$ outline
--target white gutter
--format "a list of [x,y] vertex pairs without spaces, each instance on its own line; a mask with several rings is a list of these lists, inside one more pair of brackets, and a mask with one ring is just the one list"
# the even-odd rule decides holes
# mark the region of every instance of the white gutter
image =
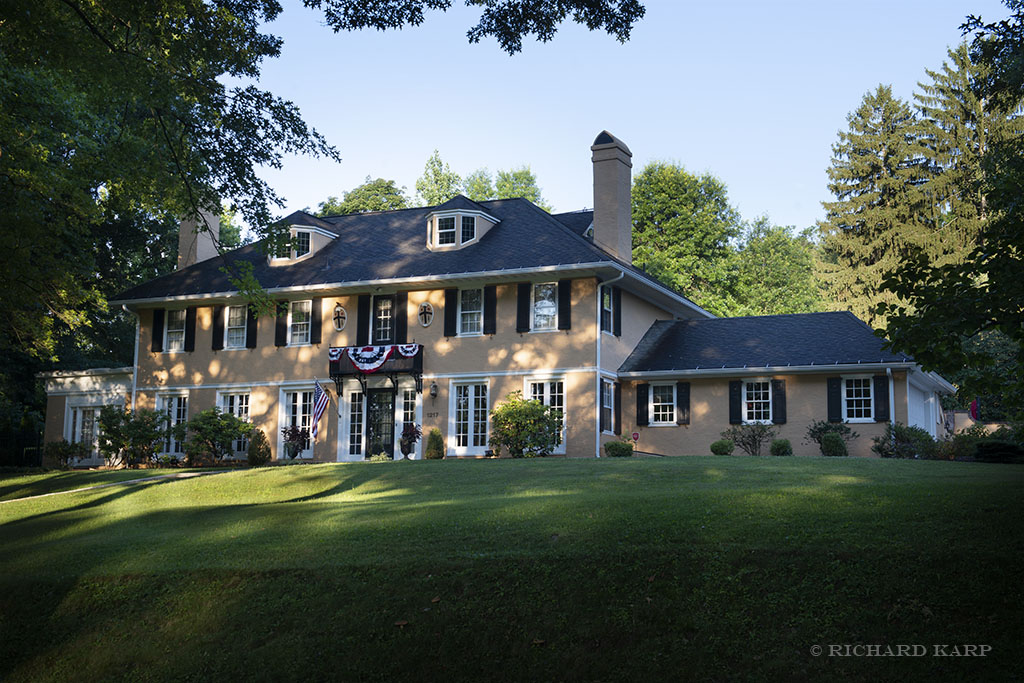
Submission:
[[[603,333],[601,329],[601,321],[603,313],[603,296],[601,292],[601,287],[612,285],[625,277],[625,270],[620,270],[619,275],[611,280],[599,284],[597,300],[597,324],[596,329],[597,333],[596,342],[596,387],[597,391],[595,433],[596,431],[595,448],[595,456],[600,459],[600,444],[602,431],[600,424],[602,407],[602,380],[601,349],[603,341]],[[614,405],[613,407],[613,420],[614,418]],[[613,309],[613,317],[615,312]]]
[[126,305],[122,304],[122,308],[125,312],[129,312],[135,317],[136,321],[135,341],[134,350],[132,373],[131,411],[134,413],[136,409],[137,383],[139,356],[140,328],[141,328],[141,317],[137,312],[129,310]]
[[856,372],[877,371],[893,369],[912,369],[916,365],[911,361],[904,362],[891,362],[808,365],[723,367],[715,368],[698,368],[694,369],[620,372],[618,377],[629,379],[662,378],[684,376],[760,375],[767,374],[793,374],[833,372]]

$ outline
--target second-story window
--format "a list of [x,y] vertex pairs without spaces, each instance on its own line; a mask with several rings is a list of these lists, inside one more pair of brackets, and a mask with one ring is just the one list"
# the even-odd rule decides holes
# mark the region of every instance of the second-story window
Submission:
[[290,323],[289,330],[290,334],[289,345],[295,345],[306,344],[310,343],[311,301],[296,301],[291,303],[290,316]]
[[437,245],[452,245],[456,244],[455,223],[455,217],[443,217],[437,219]]
[[612,291],[610,286],[601,286],[601,299],[602,303],[601,314],[601,330],[605,332],[613,332],[613,300]]
[[552,330],[557,328],[557,283],[542,283],[534,285],[533,294],[533,317],[531,330]]
[[461,216],[461,242],[464,243],[471,241],[475,238],[475,217],[469,216]]
[[387,344],[394,343],[395,311],[395,296],[374,296],[373,317],[373,344]]
[[465,289],[460,291],[459,312],[459,335],[472,335],[482,333],[483,315],[483,298],[482,289]]
[[231,306],[227,308],[227,317],[225,329],[225,348],[244,348],[246,341],[246,306]]
[[186,310],[167,310],[166,337],[166,342],[164,348],[169,352],[176,352],[184,350],[186,320]]
[[293,240],[294,258],[298,258],[310,253],[311,247],[311,234],[307,231],[296,231]]

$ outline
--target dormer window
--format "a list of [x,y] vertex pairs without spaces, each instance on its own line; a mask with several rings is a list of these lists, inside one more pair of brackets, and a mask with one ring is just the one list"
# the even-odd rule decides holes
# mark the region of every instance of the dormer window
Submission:
[[[460,206],[439,208],[428,215],[426,223],[427,231],[427,248],[433,250],[450,250],[459,249],[476,243],[481,240],[488,231],[498,223],[498,219],[483,211]],[[459,204],[458,199],[466,203],[471,203],[464,198],[457,198],[450,203]]]
[[464,243],[471,241],[476,237],[476,219],[472,216],[461,216],[461,241]]
[[270,254],[269,261],[271,266],[288,265],[299,260],[305,260],[336,238],[337,234],[322,228],[310,225],[291,225],[287,238],[281,240],[275,251]]
[[292,258],[298,258],[310,253],[311,247],[311,237],[309,231],[295,231],[293,239],[293,254]]
[[452,245],[456,244],[455,225],[456,217],[443,217],[437,219],[437,242],[438,246]]

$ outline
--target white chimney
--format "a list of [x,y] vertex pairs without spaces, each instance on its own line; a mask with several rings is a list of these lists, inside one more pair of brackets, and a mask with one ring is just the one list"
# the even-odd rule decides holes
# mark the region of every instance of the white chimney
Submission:
[[178,259],[177,265],[178,269],[212,258],[218,254],[215,244],[219,239],[219,216],[205,209],[200,211],[200,217],[207,229],[203,229],[197,220],[190,218],[182,221],[179,230]]
[[593,239],[597,245],[626,263],[632,263],[631,174],[631,152],[625,144],[606,131],[602,131],[596,138],[591,148],[594,180],[594,198]]

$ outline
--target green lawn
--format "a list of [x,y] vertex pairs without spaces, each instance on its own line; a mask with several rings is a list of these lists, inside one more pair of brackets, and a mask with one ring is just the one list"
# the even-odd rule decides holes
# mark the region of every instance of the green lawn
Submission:
[[0,470],[0,501],[4,501],[78,489],[107,483],[139,479],[171,473],[177,473],[194,470],[139,470],[76,471],[52,471],[28,474],[20,473],[5,476]]
[[[967,463],[805,458],[689,457],[670,459],[360,463],[233,471],[186,480],[128,485],[0,505],[0,681],[93,680],[556,680],[587,681],[900,679],[1005,680],[1024,676],[1021,562],[1024,467]],[[812,645],[927,645],[926,657],[813,657]],[[933,645],[990,644],[986,658],[933,657]]]

